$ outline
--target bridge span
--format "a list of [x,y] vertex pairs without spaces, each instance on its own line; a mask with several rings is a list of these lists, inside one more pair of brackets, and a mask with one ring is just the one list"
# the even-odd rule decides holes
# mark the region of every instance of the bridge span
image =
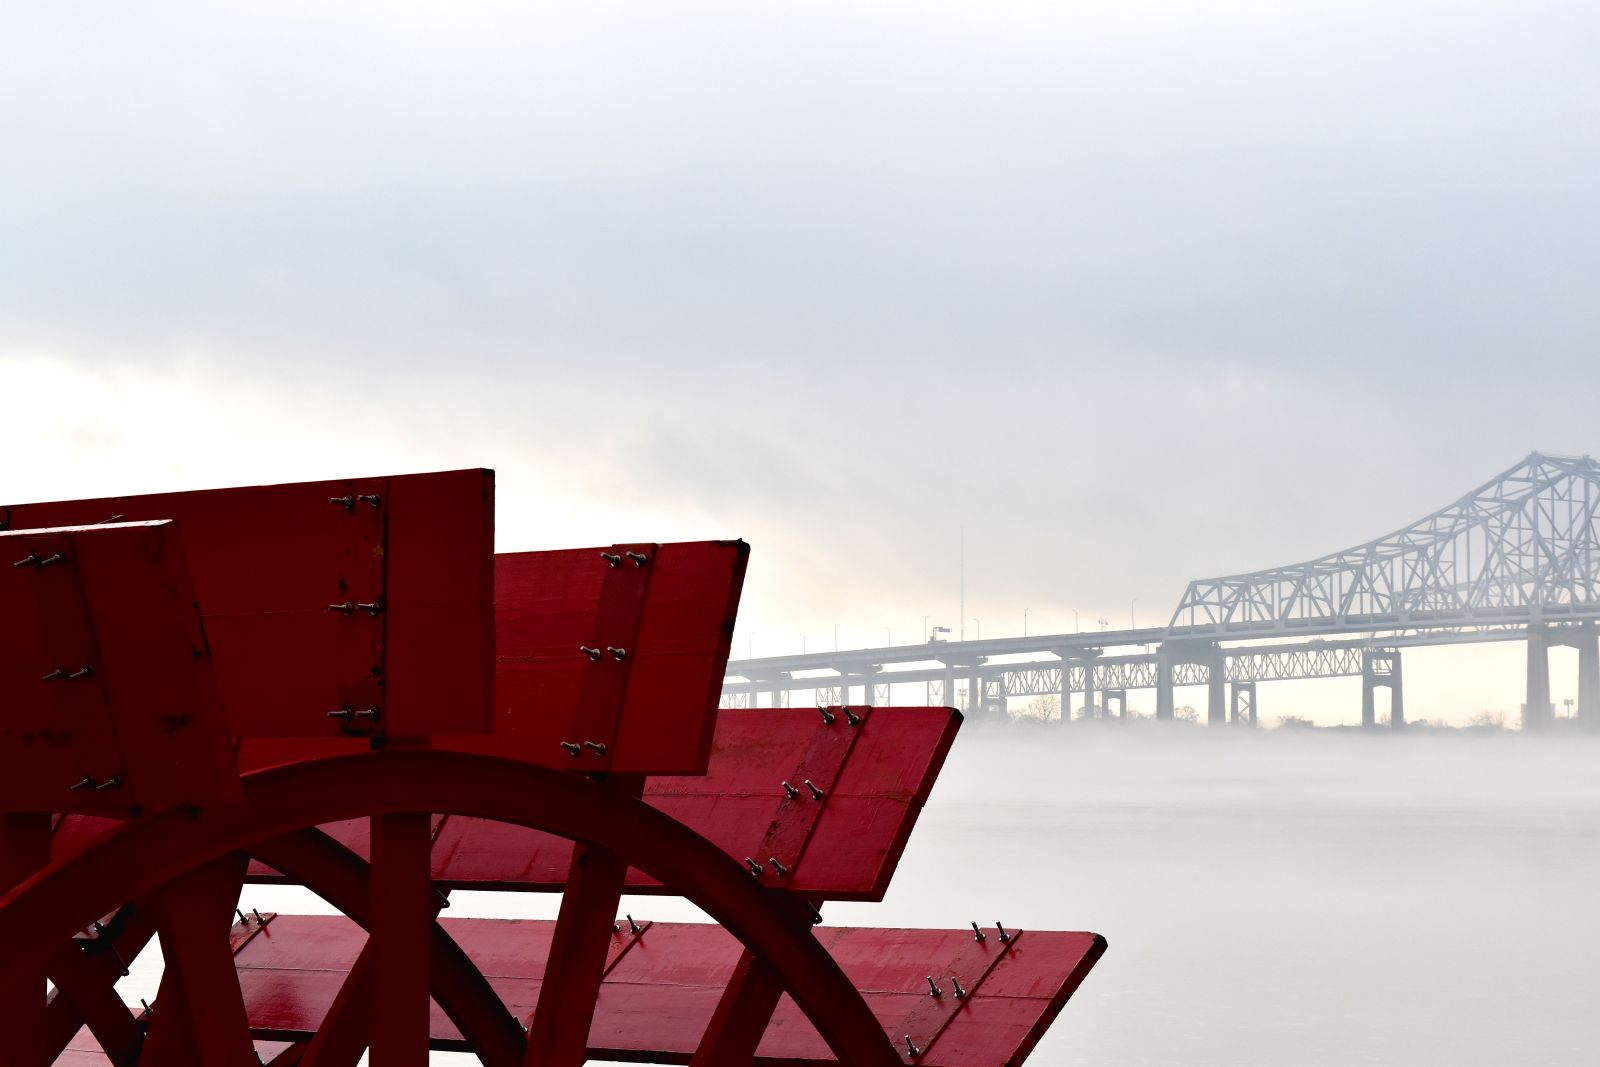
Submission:
[[1363,726],[1377,725],[1378,690],[1388,690],[1391,727],[1405,725],[1402,649],[1425,645],[1524,640],[1528,649],[1523,728],[1545,730],[1553,720],[1547,650],[1561,645],[1578,648],[1578,715],[1588,729],[1600,729],[1600,469],[1592,458],[1535,454],[1430,516],[1367,544],[1295,565],[1191,582],[1166,627],[896,646],[730,661],[723,699],[730,706],[782,706],[801,700],[822,704],[889,703],[899,686],[920,686],[917,701],[956,706],[976,715],[1003,713],[1007,700],[1057,694],[1066,721],[1078,694],[1088,715],[1127,718],[1127,692],[1155,688],[1157,719],[1173,719],[1175,687],[1206,685],[1208,724],[1257,722],[1257,682],[1361,676]]

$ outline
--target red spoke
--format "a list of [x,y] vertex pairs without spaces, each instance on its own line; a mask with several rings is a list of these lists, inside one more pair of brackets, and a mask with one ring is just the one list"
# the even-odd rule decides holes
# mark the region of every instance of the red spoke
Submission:
[[369,1005],[369,1041],[371,1067],[427,1067],[429,1045],[431,936],[434,912],[430,860],[432,837],[431,816],[425,813],[396,813],[371,817],[372,884],[383,888],[370,894],[371,927],[367,954],[371,961]]
[[173,880],[155,898],[165,968],[143,1056],[160,1065],[196,1063],[209,1067],[258,1067],[229,937],[246,861],[242,854],[231,854]]
[[575,852],[549,952],[528,1038],[524,1067],[579,1067],[585,1060],[591,1022],[612,939],[613,928],[628,864],[614,853],[604,848],[586,847]]
[[745,948],[691,1062],[691,1067],[739,1067],[753,1062],[757,1048],[778,1005],[783,989],[780,977]]
[[370,1009],[373,995],[372,968],[372,947],[370,943],[363,949],[313,1038],[303,1048],[303,1054],[294,1061],[301,1067],[355,1067],[367,1047],[370,1027],[379,1022]]

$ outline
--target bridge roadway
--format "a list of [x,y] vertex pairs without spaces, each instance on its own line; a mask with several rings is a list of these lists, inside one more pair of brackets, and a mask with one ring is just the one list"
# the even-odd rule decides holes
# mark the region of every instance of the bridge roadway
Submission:
[[919,702],[961,707],[969,714],[999,714],[1010,700],[1056,695],[1069,715],[1079,694],[1084,715],[1126,717],[1128,690],[1157,689],[1157,718],[1173,717],[1173,688],[1207,686],[1207,723],[1255,723],[1258,715],[1257,682],[1361,676],[1363,724],[1376,725],[1377,689],[1390,690],[1390,726],[1404,726],[1401,650],[1408,647],[1529,640],[1530,695],[1548,694],[1548,668],[1538,677],[1549,646],[1571,645],[1580,652],[1580,717],[1592,726],[1600,717],[1600,648],[1594,620],[1525,626],[1484,626],[1410,630],[1348,638],[1230,644],[1176,637],[1161,627],[880,647],[729,661],[723,701],[729,706],[787,706],[801,697],[818,704],[893,703],[894,688],[920,684]]

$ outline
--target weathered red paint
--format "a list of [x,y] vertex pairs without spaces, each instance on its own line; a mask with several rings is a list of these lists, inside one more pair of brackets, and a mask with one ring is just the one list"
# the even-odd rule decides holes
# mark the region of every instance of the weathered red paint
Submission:
[[[9,523],[13,530],[173,519],[180,525],[220,682],[230,729],[235,737],[336,737],[344,733],[407,735],[483,732],[493,728],[493,474],[478,470],[10,506]],[[328,711],[381,709],[377,720],[328,718]]]
[[[876,708],[858,728],[836,711],[831,725],[814,709],[723,710],[718,718],[713,752],[705,776],[651,777],[644,788],[646,802],[716,844],[739,863],[749,856],[767,867],[773,850],[762,851],[770,830],[790,825],[789,809],[816,814],[810,836],[783,887],[807,897],[828,900],[880,900],[961,723],[959,713],[946,708]],[[451,815],[442,825],[434,851],[433,877],[438,884],[457,889],[559,891],[567,884],[572,844],[520,827]],[[804,785],[810,762],[827,753],[847,753],[834,781],[816,782],[826,797],[819,804]],[[367,855],[365,822],[328,826],[327,830],[359,854]],[[629,870],[625,887],[628,893],[674,892],[639,870]],[[92,828],[64,825],[57,838],[86,837]],[[260,865],[252,868],[251,880],[281,881]],[[792,801],[782,786],[786,780],[799,796]],[[768,873],[763,884],[777,884]]]
[[126,817],[183,803],[209,804],[236,801],[239,790],[217,684],[189,577],[182,537],[172,523],[146,523],[0,534],[0,689],[0,812],[83,812]]
[[437,739],[436,746],[504,756],[567,770],[663,775],[703,773],[707,762],[734,621],[748,557],[748,545],[735,541],[641,545],[504,555],[496,557],[497,724],[493,736]]
[[[818,928],[817,937],[865,996],[885,1036],[902,1049],[909,1034],[921,1054],[901,1059],[930,1067],[994,1067],[1023,1061],[1104,949],[1103,939],[1088,933],[1029,932],[1006,945],[990,926],[984,942],[974,944],[972,930],[886,930],[859,928]],[[740,944],[718,926],[656,922],[610,973],[600,992],[588,1050],[591,1058],[689,1062],[740,959]],[[361,942],[360,930],[338,917],[286,917],[283,937],[251,944],[238,958],[255,1023],[258,1002],[276,1024],[268,1029],[285,1038],[311,1029]],[[441,924],[486,973],[513,1012],[526,1018],[540,999],[554,923],[530,920],[444,919]],[[788,997],[783,999],[759,1043],[758,1060],[787,1063],[831,1063],[837,1060]],[[430,1022],[435,1048],[462,1048],[461,1038],[441,1012]],[[939,982],[941,996],[930,996],[929,976]],[[957,999],[952,974],[965,992]]]

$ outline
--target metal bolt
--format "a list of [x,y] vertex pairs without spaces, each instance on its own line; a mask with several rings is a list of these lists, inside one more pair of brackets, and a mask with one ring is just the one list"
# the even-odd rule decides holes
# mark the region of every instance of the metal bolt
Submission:
[[374,616],[380,614],[384,609],[381,600],[367,603],[357,603],[355,606],[356,609],[365,611]]
[[641,931],[641,927],[635,922],[630,914],[625,916],[631,934],[638,935]]
[[999,935],[999,940],[1004,944],[1010,941],[1014,935],[1008,934],[1003,926],[998,921],[996,924]]
[[802,782],[810,792],[814,800],[819,801],[824,800],[825,792],[810,779],[806,779]]
[[799,797],[799,791],[787,781],[782,781],[781,785],[788,798],[792,800]]
[[341,719],[347,721],[351,720],[354,714],[353,710],[348,704],[340,708],[326,712],[328,718]]
[[629,551],[625,554],[638,566],[642,567],[649,561],[649,557],[645,554],[633,551]]
[[248,926],[248,920],[242,911],[236,908],[236,914],[241,925]]
[[70,791],[82,791],[95,789],[97,785],[96,779],[86,774],[81,780],[68,787]]
[[960,984],[956,976],[951,975],[950,978],[955,995],[958,1000],[963,1000],[966,996],[966,991]]
[[976,922],[972,922],[971,924],[974,934],[974,940],[981,943],[987,939]]
[[328,500],[330,504],[344,507],[348,511],[354,511],[355,497],[351,495],[346,495],[339,497],[333,497]]
[[584,645],[580,645],[580,652],[588,656],[591,661],[598,662],[601,657],[601,653],[600,649]]
[[122,514],[114,514],[100,521],[100,524],[110,524],[119,522],[126,517]]
[[364,709],[358,709],[353,712],[355,718],[366,718],[374,720],[378,719],[380,715],[380,708],[376,707],[371,707]]
[[120,776],[114,776],[95,787],[97,791],[105,791],[120,788],[123,784]]
[[605,757],[607,750],[607,745],[604,743],[589,741],[584,741],[583,747],[590,749],[598,756]]
[[352,615],[356,607],[355,603],[351,601],[327,605],[330,612],[342,613],[348,617]]
[[583,746],[576,742],[562,741],[559,745],[572,757],[577,757],[581,755]]
[[375,509],[381,506],[381,495],[376,493],[370,494],[358,495],[355,497],[356,501],[369,503]]
[[12,565],[17,568],[32,566],[39,566],[41,563],[41,558],[35,553],[30,553],[25,557]]
[[764,870],[763,866],[747,856],[744,861],[754,876],[759,877],[763,874]]
[[150,1015],[153,1010],[149,1004],[144,998],[140,998],[140,1002],[144,1010],[145,1014]]
[[914,1044],[910,1035],[905,1035],[904,1039],[907,1051],[907,1055],[912,1058],[918,1057],[922,1050]]
[[937,998],[942,996],[942,991],[935,979],[931,976],[927,976],[927,980],[929,987],[929,995],[933,997]]
[[831,725],[836,721],[836,717],[824,707],[819,707],[818,709],[826,726]]
[[252,913],[259,923],[263,923],[266,921],[258,910],[253,908]]
[[43,675],[41,680],[46,682],[66,678],[68,673],[67,668],[57,668],[44,676]]
[[853,727],[858,726],[862,723],[863,717],[855,714],[847,708],[844,711],[848,725]]
[[93,667],[87,665],[77,670],[70,673],[65,676],[70,680],[76,680],[91,677],[95,674]]
[[106,951],[119,966],[123,977],[129,976],[130,972],[127,964],[116,951],[115,948],[108,944]]
[[610,567],[614,568],[619,566],[621,562],[621,556],[617,554],[602,551],[598,554]]
[[617,661],[623,661],[627,655],[627,650],[621,647],[607,646],[606,651],[612,654]]
[[789,872],[789,868],[782,864],[774,857],[769,857],[769,863],[780,877],[786,877]]

